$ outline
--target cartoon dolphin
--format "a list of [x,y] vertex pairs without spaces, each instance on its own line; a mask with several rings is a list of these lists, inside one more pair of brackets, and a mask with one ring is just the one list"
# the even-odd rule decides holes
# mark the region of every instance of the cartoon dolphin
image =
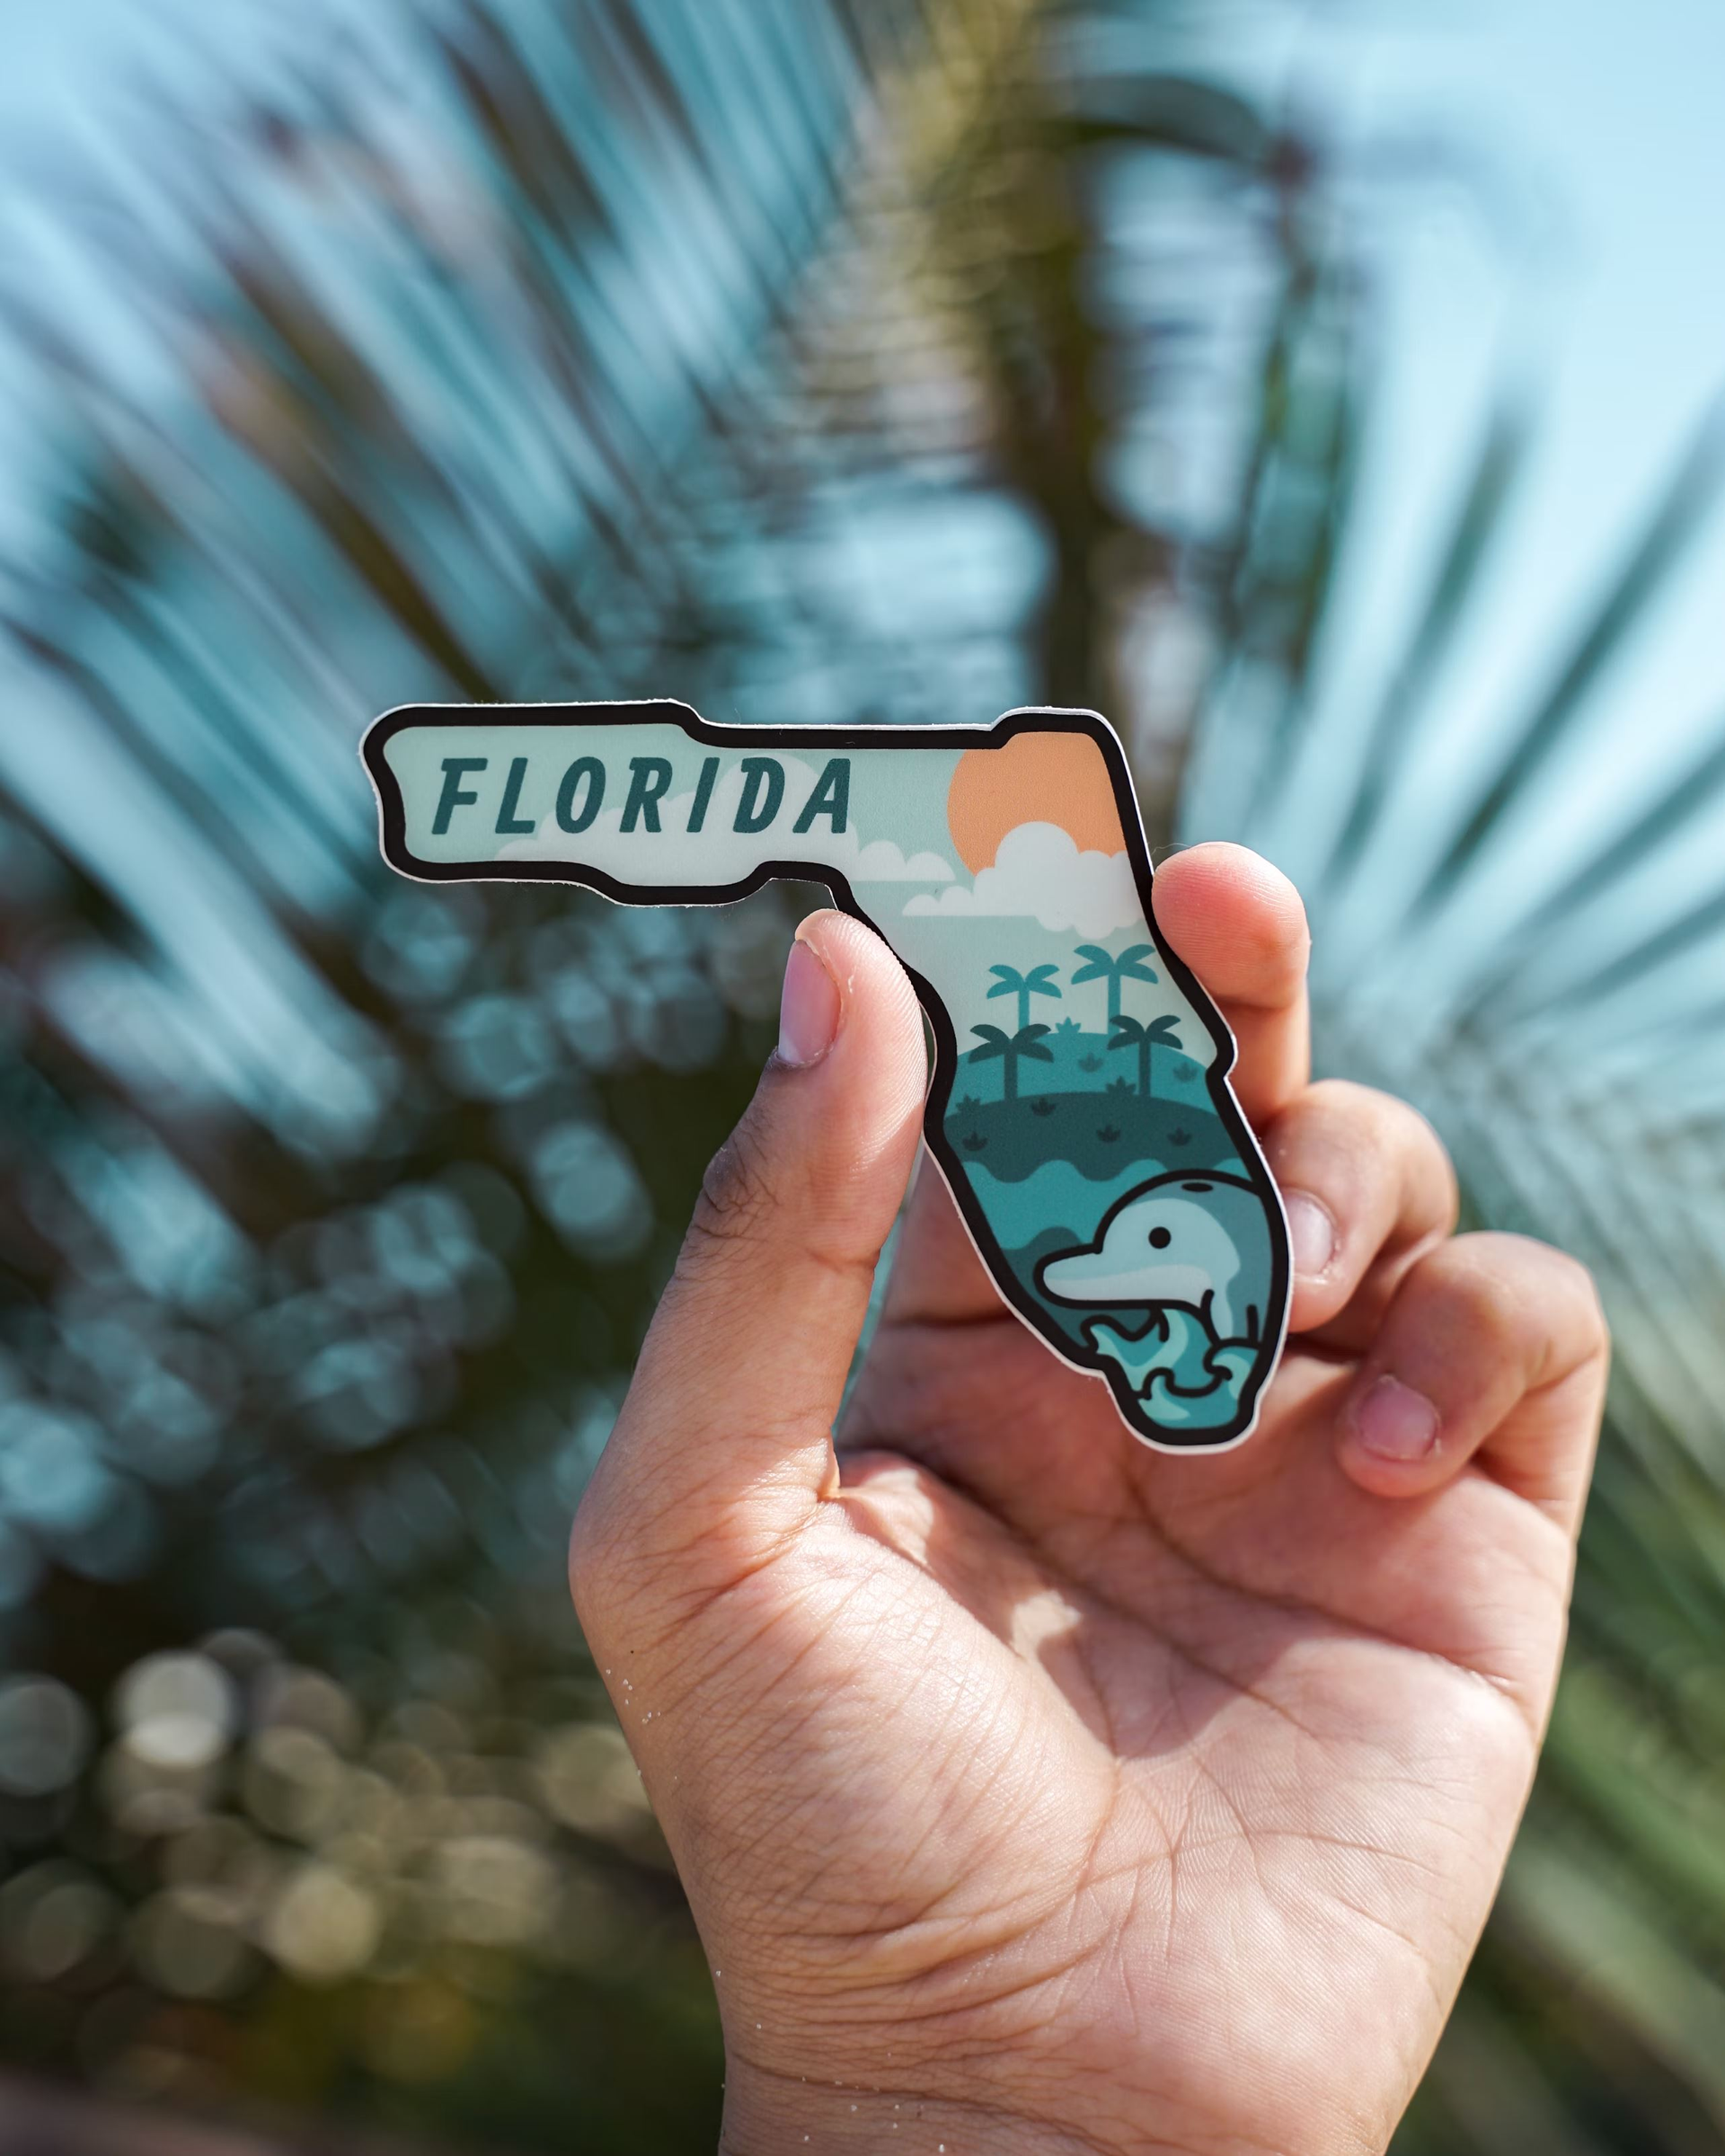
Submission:
[[1173,1171],[1128,1191],[1103,1217],[1095,1244],[1048,1256],[1038,1268],[1039,1286],[1055,1301],[1094,1306],[1184,1304],[1200,1311],[1218,1341],[1236,1338],[1235,1282],[1245,1272],[1247,1337],[1255,1339],[1269,1290],[1269,1248],[1263,1197],[1250,1182],[1234,1176]]

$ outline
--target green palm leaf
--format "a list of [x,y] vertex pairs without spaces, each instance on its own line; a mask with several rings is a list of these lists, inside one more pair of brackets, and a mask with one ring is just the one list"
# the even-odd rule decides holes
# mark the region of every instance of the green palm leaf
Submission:
[[1555,677],[1428,879],[1415,904],[1423,912],[1446,897],[1514,803],[1524,797],[1553,755],[1590,693],[1645,615],[1650,602],[1663,594],[1675,570],[1716,500],[1725,469],[1725,400],[1710,410],[1682,452],[1648,522],[1607,590],[1591,611]]
[[1115,962],[1105,950],[1097,945],[1088,944],[1077,947],[1077,955],[1086,959],[1087,964],[1075,970],[1071,977],[1075,984],[1081,984],[1107,977],[1113,969]]

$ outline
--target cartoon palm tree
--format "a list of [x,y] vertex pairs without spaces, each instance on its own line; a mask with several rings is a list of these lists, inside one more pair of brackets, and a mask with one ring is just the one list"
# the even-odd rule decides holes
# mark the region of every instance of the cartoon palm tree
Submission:
[[1036,994],[1060,999],[1062,992],[1055,984],[1058,969],[1052,962],[1036,966],[1026,974],[1004,964],[995,965],[989,969],[996,977],[996,985],[987,991],[987,1001],[1009,994],[1018,998],[1018,1028],[1021,1033],[1030,1024],[1030,997]]
[[1146,1025],[1128,1016],[1117,1014],[1110,1020],[1116,1037],[1108,1043],[1110,1049],[1136,1048],[1138,1059],[1138,1091],[1141,1098],[1151,1099],[1152,1056],[1156,1047],[1179,1050],[1181,1047],[1175,1019],[1165,1015],[1153,1019]]
[[1089,961],[1071,976],[1074,985],[1099,979],[1107,979],[1108,1017],[1110,1024],[1119,1016],[1122,985],[1128,978],[1155,984],[1160,976],[1141,961],[1152,955],[1152,946],[1141,944],[1130,947],[1115,957],[1100,945],[1089,944],[1077,948],[1075,955]]
[[1022,1027],[1010,1038],[1000,1028],[990,1025],[973,1025],[972,1031],[980,1037],[981,1044],[969,1052],[970,1061],[978,1063],[999,1058],[1004,1062],[1004,1099],[1008,1102],[1017,1100],[1017,1067],[1021,1058],[1052,1063],[1052,1051],[1041,1043],[1051,1029],[1039,1023]]

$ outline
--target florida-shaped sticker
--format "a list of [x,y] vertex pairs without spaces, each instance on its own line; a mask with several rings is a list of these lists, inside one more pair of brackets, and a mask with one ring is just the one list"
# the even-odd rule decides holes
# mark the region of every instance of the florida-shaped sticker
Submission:
[[1228,1083],[1234,1042],[1213,1003],[1154,929],[1150,862],[1124,753],[1107,722],[1091,712],[1022,709],[985,728],[758,728],[711,725],[677,702],[407,707],[376,720],[362,750],[379,800],[384,854],[394,870],[420,880],[509,879],[571,881],[628,905],[735,902],[775,877],[819,882],[891,946],[916,986],[936,1042],[924,1135],[983,1260],[1004,1301],[1066,1363],[1105,1379],[1128,1427],[1161,1449],[1221,1449],[1249,1434],[1285,1337],[1290,1275],[1286,1224],[1274,1183]]

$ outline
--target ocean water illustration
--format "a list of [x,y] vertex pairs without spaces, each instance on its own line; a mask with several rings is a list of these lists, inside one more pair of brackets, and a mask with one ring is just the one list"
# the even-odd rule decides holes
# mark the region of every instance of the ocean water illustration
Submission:
[[986,728],[850,729],[712,727],[682,705],[409,708],[376,722],[363,749],[379,801],[385,857],[402,873],[435,881],[479,878],[571,881],[632,904],[724,903],[781,876],[819,880],[886,940],[907,968],[929,1018],[935,1050],[924,1135],[1004,1301],[1065,1361],[1105,1381],[1128,1428],[1164,1449],[1216,1449],[1247,1435],[1281,1348],[1289,1283],[1286,1226],[1271,1178],[1226,1081],[1234,1046],[1219,1012],[1154,924],[1151,869],[1123,751],[1094,713],[1022,711]]
[[1264,1355],[1274,1273],[1271,1213],[1244,1169],[1222,1119],[1185,1111],[1160,1118],[1163,1158],[1139,1140],[1119,1166],[1119,1139],[1108,1158],[1114,1126],[1094,1118],[1121,1112],[1108,1096],[1039,1094],[1065,1126],[1039,1135],[1078,1156],[1044,1158],[1014,1180],[964,1145],[990,1119],[972,1106],[949,1111],[946,1135],[960,1154],[957,1171],[1023,1298],[1035,1303],[1067,1358],[1101,1371],[1165,1433],[1192,1439],[1235,1426],[1248,1383]]

